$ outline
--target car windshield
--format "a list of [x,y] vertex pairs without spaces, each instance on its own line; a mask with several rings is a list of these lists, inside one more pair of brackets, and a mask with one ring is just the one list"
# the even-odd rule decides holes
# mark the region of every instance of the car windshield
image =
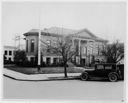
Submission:
[[104,69],[104,66],[102,65],[97,65],[97,69]]
[[111,64],[110,66],[108,65],[104,67],[106,68],[104,69],[112,69],[112,68]]

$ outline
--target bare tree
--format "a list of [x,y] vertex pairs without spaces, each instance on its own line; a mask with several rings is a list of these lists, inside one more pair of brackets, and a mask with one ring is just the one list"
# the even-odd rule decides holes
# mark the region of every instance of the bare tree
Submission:
[[72,58],[72,57],[76,55],[76,52],[74,47],[73,49],[72,41],[69,36],[64,36],[66,37],[59,37],[56,41],[56,45],[50,45],[47,47],[51,50],[49,51],[52,51],[58,55],[62,56],[62,60],[64,65],[64,74],[66,78],[67,76],[67,66],[68,60],[69,62]]
[[106,47],[103,51],[102,49],[102,54],[106,57],[107,63],[118,63],[123,57],[124,59],[124,44],[120,43],[117,41],[113,43],[106,46]]

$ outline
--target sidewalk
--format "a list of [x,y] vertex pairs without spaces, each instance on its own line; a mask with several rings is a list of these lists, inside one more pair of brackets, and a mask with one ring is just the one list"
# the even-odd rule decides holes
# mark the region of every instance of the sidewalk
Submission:
[[52,74],[33,74],[29,75],[17,72],[4,68],[3,75],[11,78],[16,80],[29,81],[43,81],[58,80],[70,80],[74,79],[79,78],[79,77],[81,73],[70,73],[66,74],[69,76],[66,78],[64,77],[64,73]]

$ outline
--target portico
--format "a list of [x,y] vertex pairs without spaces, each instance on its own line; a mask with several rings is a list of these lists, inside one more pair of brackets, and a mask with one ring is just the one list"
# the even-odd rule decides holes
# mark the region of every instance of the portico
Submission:
[[77,51],[78,49],[78,53],[75,58],[76,58],[76,62],[79,64],[81,64],[85,65],[85,63],[89,60],[90,62],[89,58],[90,60],[90,57],[93,53],[93,46],[92,45],[96,42],[93,40],[89,39],[77,38],[73,38],[72,41],[74,49],[75,47]]

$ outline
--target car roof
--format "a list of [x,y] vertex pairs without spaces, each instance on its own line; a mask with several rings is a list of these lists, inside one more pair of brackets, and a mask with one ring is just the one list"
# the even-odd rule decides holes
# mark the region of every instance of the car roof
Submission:
[[116,65],[116,63],[97,63],[94,65]]

